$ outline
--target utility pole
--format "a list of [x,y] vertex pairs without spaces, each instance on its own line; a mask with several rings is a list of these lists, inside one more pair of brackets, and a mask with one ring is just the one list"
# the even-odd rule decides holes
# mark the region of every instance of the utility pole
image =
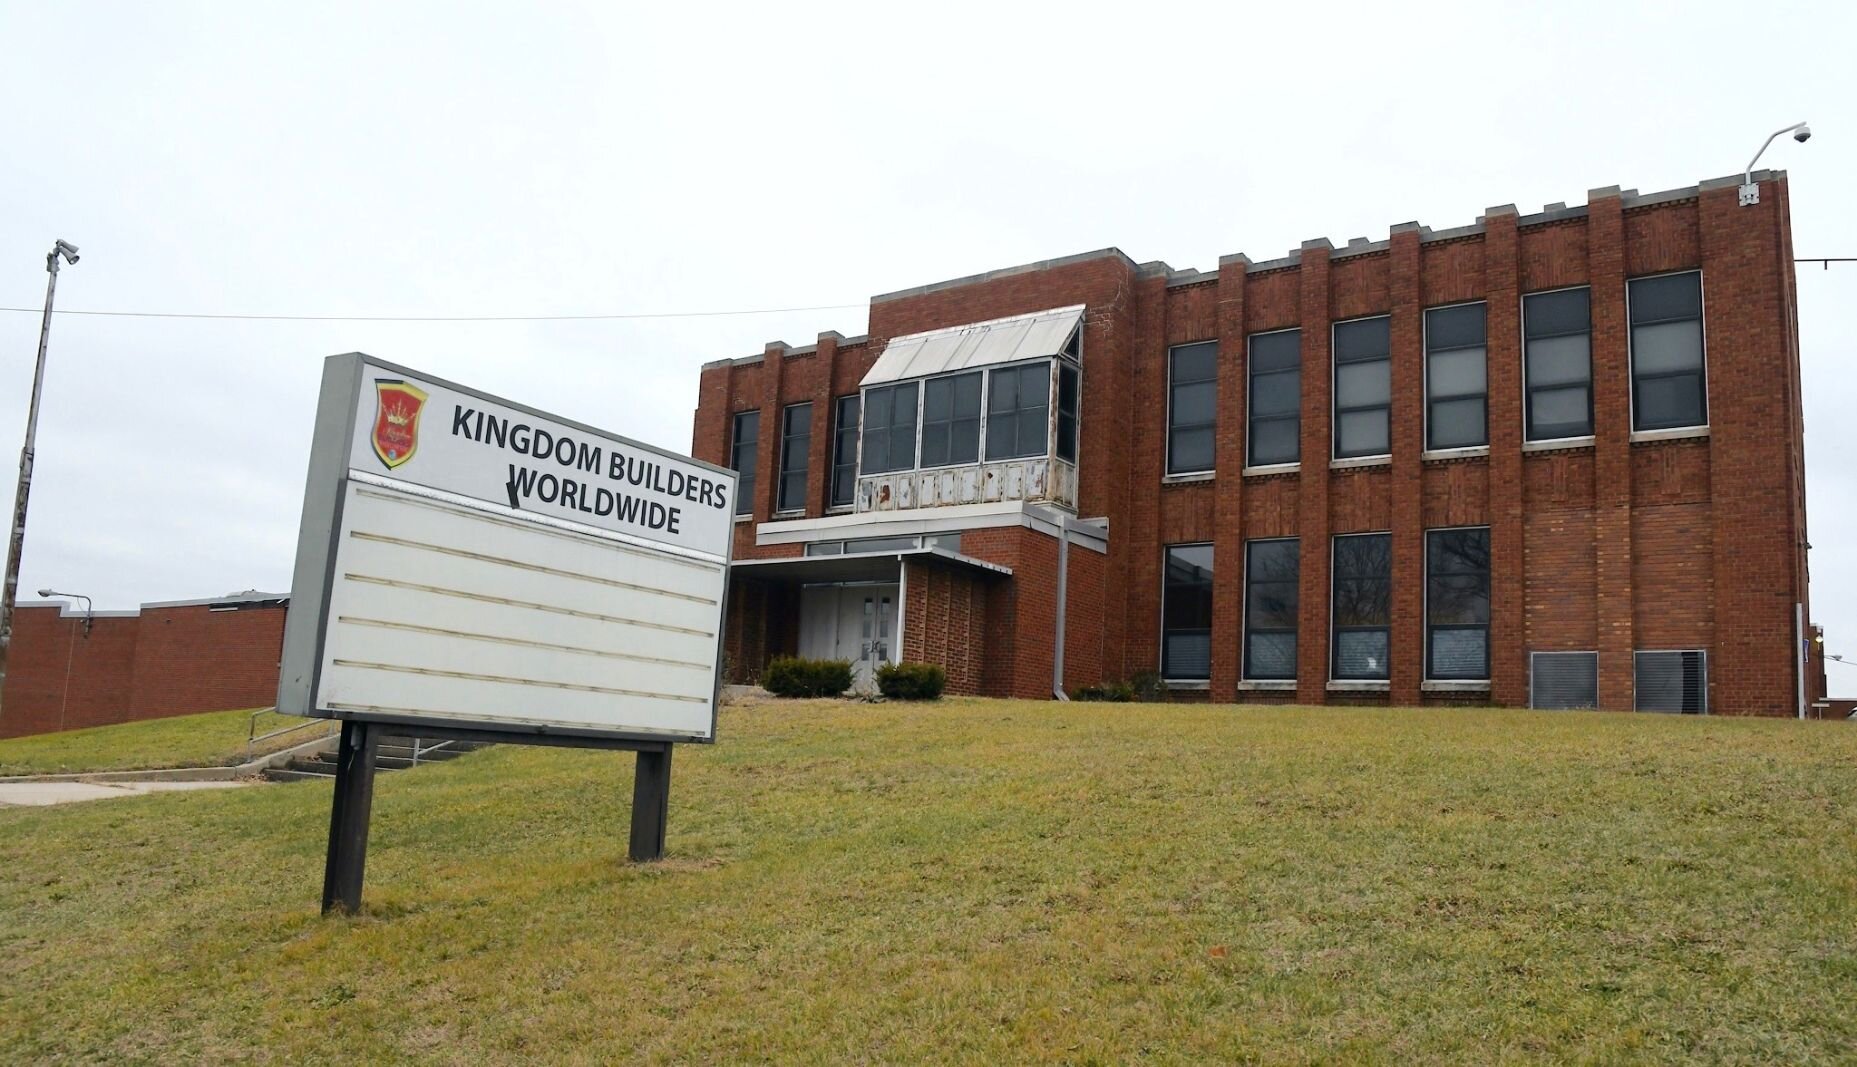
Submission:
[[48,282],[24,445],[21,453],[19,478],[3,588],[0,592],[0,711],[3,711],[4,685],[13,626],[18,579],[25,531],[29,493],[35,453],[35,441],[55,293],[61,260],[74,266],[79,260],[77,247],[59,238],[46,258]]

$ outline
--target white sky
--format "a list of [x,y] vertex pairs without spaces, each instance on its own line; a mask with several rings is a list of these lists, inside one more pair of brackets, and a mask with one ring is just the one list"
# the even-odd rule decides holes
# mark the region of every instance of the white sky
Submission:
[[[1314,236],[1382,238],[1396,221],[1462,226],[1493,204],[1583,203],[1588,188],[1613,184],[1649,192],[1737,172],[1771,129],[1809,118],[1815,139],[1777,142],[1762,163],[1791,171],[1797,253],[1857,257],[1855,4],[1746,3],[1491,5],[1236,5],[915,5],[895,17],[880,5],[743,7],[593,4],[87,4],[0,0],[0,306],[40,307],[44,253],[58,236],[81,246],[83,262],[61,275],[61,308],[271,314],[432,315],[705,311],[862,303],[871,294],[1104,246],[1205,270],[1228,252],[1272,259]],[[61,317],[55,321],[21,591],[50,586],[91,594],[100,609],[288,585],[320,361],[356,348],[665,446],[687,450],[700,363],[866,327],[857,308],[773,315],[558,324],[279,323]],[[1840,438],[1857,379],[1857,264],[1800,270],[1815,608],[1833,651],[1857,654],[1857,561],[1850,552],[1857,486]],[[0,457],[22,436],[39,315],[0,312]],[[1833,691],[1857,689],[1857,668],[1832,667]]]

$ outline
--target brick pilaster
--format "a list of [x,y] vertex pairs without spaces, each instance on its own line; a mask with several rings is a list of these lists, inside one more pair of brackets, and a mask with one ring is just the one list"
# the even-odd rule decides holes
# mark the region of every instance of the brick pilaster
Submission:
[[1490,641],[1491,703],[1507,706],[1526,704],[1528,696],[1528,657],[1524,627],[1525,552],[1522,453],[1524,418],[1522,399],[1522,355],[1520,338],[1517,212],[1511,204],[1485,212],[1484,267],[1487,308],[1487,365],[1489,445],[1490,592]]
[[757,449],[757,480],[753,514],[756,524],[769,521],[774,508],[778,481],[781,428],[781,389],[788,349],[784,342],[770,342],[765,346],[762,378],[763,394],[761,406],[760,433]]
[[1249,258],[1240,254],[1221,257],[1218,289],[1219,372],[1215,467],[1217,474],[1214,505],[1214,581],[1211,700],[1235,701],[1241,673],[1244,536],[1242,525],[1242,493],[1245,456],[1248,361],[1245,330],[1244,297]]
[[1422,300],[1420,290],[1420,233],[1417,224],[1394,226],[1389,239],[1389,279],[1392,406],[1390,414],[1391,480],[1392,623],[1390,637],[1390,702],[1397,707],[1418,705],[1424,671],[1424,547],[1422,493],[1425,410],[1425,380]]
[[1320,239],[1303,243],[1299,271],[1302,360],[1302,430],[1299,496],[1300,567],[1297,700],[1308,705],[1326,703],[1329,672],[1330,526],[1328,495],[1329,465],[1333,452],[1331,429],[1331,371],[1330,242]]
[[1634,706],[1632,578],[1630,374],[1625,294],[1622,201],[1616,186],[1589,192],[1588,227],[1588,268],[1591,287],[1593,392],[1595,434],[1594,525],[1596,569],[1596,609],[1599,664],[1599,705],[1607,709],[1630,709]]
[[811,437],[808,458],[808,469],[805,515],[809,518],[820,517],[829,503],[832,473],[832,445],[835,427],[836,401],[833,391],[839,344],[844,338],[834,330],[818,334],[815,358],[815,386],[811,395]]

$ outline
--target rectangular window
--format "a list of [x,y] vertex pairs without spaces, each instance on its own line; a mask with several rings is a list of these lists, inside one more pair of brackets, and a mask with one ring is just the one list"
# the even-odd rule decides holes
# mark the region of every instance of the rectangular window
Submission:
[[1334,324],[1333,330],[1335,450],[1336,458],[1380,456],[1390,453],[1389,413],[1390,409],[1390,318],[1382,316]]
[[1525,296],[1523,304],[1525,348],[1526,438],[1531,441],[1590,436],[1593,432],[1592,395],[1590,289],[1583,287]]
[[1166,471],[1169,475],[1212,471],[1214,467],[1214,431],[1216,420],[1217,342],[1209,341],[1173,347],[1169,353],[1169,420]]
[[1426,612],[1427,678],[1442,680],[1484,680],[1489,678],[1488,632],[1490,608],[1489,531],[1487,527],[1427,531]]
[[1254,466],[1298,462],[1300,455],[1300,330],[1287,330],[1251,336],[1248,344],[1249,398],[1247,406],[1249,421],[1247,465]]
[[803,403],[786,407],[783,412],[783,426],[776,511],[795,511],[804,509],[811,434],[811,403]]
[[1209,544],[1167,546],[1166,551],[1163,602],[1162,674],[1167,680],[1210,680],[1213,546]]
[[923,386],[921,453],[921,467],[928,467],[978,462],[981,409],[981,372],[928,379]]
[[1531,658],[1530,707],[1540,709],[1591,709],[1597,707],[1597,653],[1590,651],[1572,652],[1534,652]]
[[986,458],[990,461],[1047,455],[1050,445],[1049,411],[1051,380],[1051,366],[1047,361],[1023,366],[995,369],[989,373],[986,436]]
[[1333,634],[1332,677],[1338,680],[1382,680],[1388,678],[1390,634],[1390,580],[1391,566],[1390,533],[1336,536],[1333,540],[1332,595]]
[[1637,710],[1690,714],[1707,714],[1707,680],[1706,653],[1701,650],[1639,651],[1634,654],[1635,706]]
[[1285,680],[1297,677],[1297,637],[1299,613],[1299,540],[1292,538],[1250,541],[1246,544],[1244,678],[1255,680]]
[[1080,371],[1075,367],[1060,363],[1058,371],[1058,437],[1056,446],[1058,458],[1075,462],[1077,457],[1080,393]]
[[734,514],[739,515],[753,514],[754,504],[760,411],[739,412],[734,416],[733,435],[731,446],[731,468],[739,475]]
[[1699,271],[1631,279],[1628,284],[1634,412],[1633,429],[1639,431],[1707,425],[1701,278]]
[[1481,302],[1426,310],[1425,321],[1427,419],[1426,426],[1428,450],[1487,445],[1487,306]]
[[830,503],[835,507],[852,505],[855,499],[857,472],[860,398],[856,394],[839,398],[836,402]]
[[867,390],[863,407],[862,456],[860,474],[873,474],[912,469],[915,465],[916,427],[918,382],[907,382]]

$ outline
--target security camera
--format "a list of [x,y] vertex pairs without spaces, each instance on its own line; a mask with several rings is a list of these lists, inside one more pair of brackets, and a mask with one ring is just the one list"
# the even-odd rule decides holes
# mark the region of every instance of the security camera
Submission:
[[59,238],[55,243],[55,252],[59,255],[69,264],[74,264],[79,261],[78,248]]
[[1803,143],[1809,140],[1812,135],[1810,127],[1802,124],[1793,134],[1795,141]]

